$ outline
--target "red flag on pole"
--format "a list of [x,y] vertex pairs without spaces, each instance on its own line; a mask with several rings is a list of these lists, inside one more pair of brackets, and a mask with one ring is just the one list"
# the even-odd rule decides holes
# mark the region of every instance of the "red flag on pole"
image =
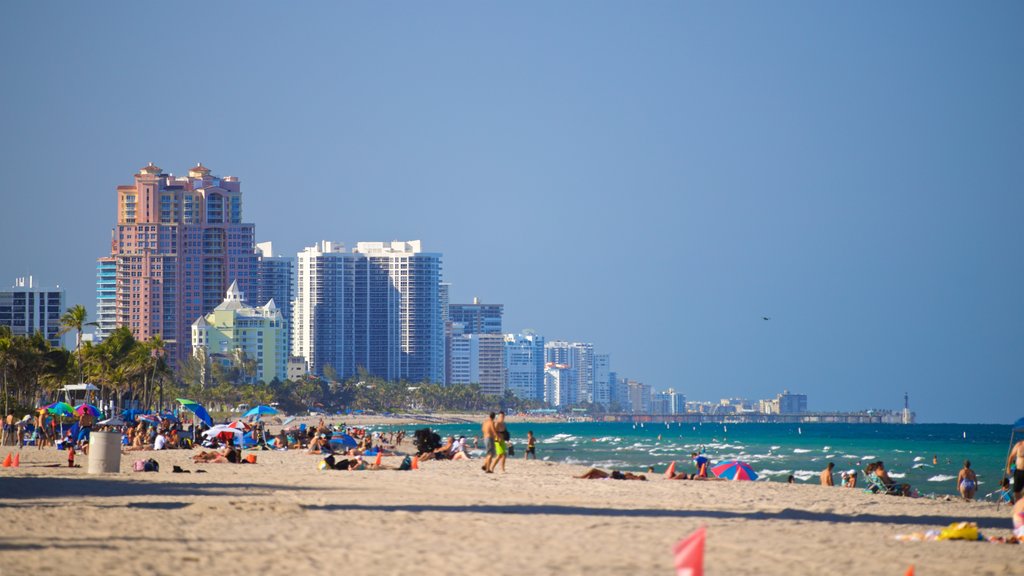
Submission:
[[674,548],[674,558],[677,576],[703,576],[703,556],[706,533],[705,527],[701,526],[697,530],[687,537],[679,541]]

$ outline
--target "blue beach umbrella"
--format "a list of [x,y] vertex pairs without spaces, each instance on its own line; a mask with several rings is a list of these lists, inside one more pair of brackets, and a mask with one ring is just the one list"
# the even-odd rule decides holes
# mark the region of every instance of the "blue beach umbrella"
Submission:
[[333,436],[330,441],[330,444],[339,444],[345,447],[350,448],[356,448],[358,445],[354,438],[347,434],[342,434],[337,436]]
[[259,405],[246,412],[243,416],[243,418],[246,418],[254,416],[269,415],[277,414],[278,412],[276,409],[270,406],[263,405]]
[[213,422],[212,418],[203,406],[197,402],[190,400],[191,399],[178,398],[177,400],[185,409],[190,411],[201,421],[208,426],[212,426]]

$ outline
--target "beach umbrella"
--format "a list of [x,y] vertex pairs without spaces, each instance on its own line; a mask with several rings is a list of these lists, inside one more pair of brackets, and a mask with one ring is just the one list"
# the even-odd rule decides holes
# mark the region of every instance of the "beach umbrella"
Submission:
[[151,414],[141,414],[136,416],[136,421],[141,421],[148,422],[154,424],[159,424],[160,420],[158,416]]
[[56,402],[49,405],[45,406],[46,410],[51,414],[63,416],[74,416],[74,409],[70,405],[65,402]]
[[238,428],[234,428],[228,425],[216,425],[203,432],[203,435],[209,438],[216,437],[223,433],[235,435],[236,440],[241,438],[244,434],[243,430]]
[[201,421],[208,426],[212,426],[213,422],[212,418],[204,407],[197,402],[188,399],[178,398],[177,400],[182,406],[182,407],[191,412]]
[[721,478],[738,481],[752,481],[757,480],[758,476],[756,472],[747,463],[736,460],[724,462],[712,468],[711,471],[716,477]]
[[282,426],[286,426],[295,420],[297,418],[294,416],[289,416],[282,422]]
[[117,416],[100,421],[96,424],[107,426],[121,426],[125,424],[124,420]]
[[103,412],[97,407],[91,404],[84,403],[79,405],[74,408],[74,413],[80,416],[87,413],[96,418],[103,418],[104,416]]
[[340,434],[342,435],[333,436],[330,441],[330,444],[339,444],[345,447],[350,448],[356,448],[358,445],[355,439],[351,436],[347,434]]
[[269,415],[277,414],[278,412],[275,408],[265,405],[259,405],[246,412],[243,416],[243,418],[246,418],[254,416]]

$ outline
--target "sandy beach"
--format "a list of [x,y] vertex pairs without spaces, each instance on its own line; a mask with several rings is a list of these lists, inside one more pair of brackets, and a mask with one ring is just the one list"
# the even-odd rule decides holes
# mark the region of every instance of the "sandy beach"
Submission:
[[[257,451],[257,465],[193,464],[187,450],[133,453],[122,458],[122,474],[87,475],[87,456],[78,456],[79,468],[44,466],[66,462],[64,451],[24,449],[20,468],[0,468],[0,574],[316,573],[393,574],[673,574],[671,545],[703,524],[708,530],[705,564],[708,574],[752,573],[773,574],[850,573],[902,574],[913,563],[920,574],[1024,574],[1024,546],[960,542],[898,542],[894,535],[943,527],[957,520],[975,520],[986,535],[1009,535],[1009,508],[990,504],[887,497],[848,489],[766,483],[670,481],[656,477],[647,482],[573,479],[583,468],[517,459],[509,463],[507,473],[483,474],[478,461],[424,462],[418,471],[318,471],[318,457],[301,451]],[[152,456],[161,463],[159,473],[130,472],[132,461]],[[173,464],[193,472],[171,473]],[[396,466],[399,458],[389,457],[383,463]]]

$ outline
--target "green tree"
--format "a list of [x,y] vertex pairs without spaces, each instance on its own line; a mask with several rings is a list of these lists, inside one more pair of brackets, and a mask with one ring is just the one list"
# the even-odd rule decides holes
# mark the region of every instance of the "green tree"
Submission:
[[82,340],[82,331],[85,326],[95,326],[96,323],[87,321],[88,314],[84,306],[77,304],[70,308],[61,316],[60,321],[61,327],[58,334],[63,335],[72,330],[76,330],[76,343],[75,350],[79,367],[79,380],[82,381],[83,377],[83,372],[80,352]]

